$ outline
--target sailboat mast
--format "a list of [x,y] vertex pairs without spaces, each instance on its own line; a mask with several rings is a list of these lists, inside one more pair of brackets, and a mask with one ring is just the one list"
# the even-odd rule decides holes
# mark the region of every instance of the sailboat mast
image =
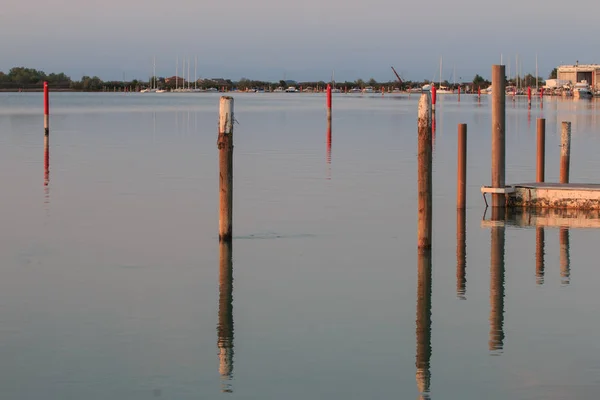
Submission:
[[178,86],[178,55],[176,55],[176,66],[175,83],[175,90],[177,90]]
[[536,54],[536,94],[538,90],[538,65],[537,52]]
[[194,90],[197,90],[197,56],[195,56],[195,75],[194,73],[195,79]]
[[188,90],[190,90],[190,80],[189,82],[190,74],[190,60],[188,55],[188,67],[187,71],[188,75]]
[[440,68],[439,85],[439,86],[441,90],[442,82],[442,55],[440,58]]
[[151,88],[155,89],[156,87],[156,70],[155,59],[155,55],[153,58],[153,87]]

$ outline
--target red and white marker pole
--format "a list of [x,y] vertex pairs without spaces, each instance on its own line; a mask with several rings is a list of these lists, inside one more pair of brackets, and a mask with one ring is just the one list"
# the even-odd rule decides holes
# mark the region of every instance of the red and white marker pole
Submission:
[[436,107],[436,97],[437,99],[436,92],[436,88],[432,83],[431,87],[431,91],[432,107],[432,112],[435,113]]
[[332,98],[331,85],[329,84],[328,83],[326,91],[327,101],[327,120],[330,121],[331,121],[332,117]]
[[48,82],[44,81],[43,85],[44,95],[44,135],[47,137],[49,134],[49,97]]
[[528,106],[531,107],[531,88],[529,85],[527,90],[528,96]]

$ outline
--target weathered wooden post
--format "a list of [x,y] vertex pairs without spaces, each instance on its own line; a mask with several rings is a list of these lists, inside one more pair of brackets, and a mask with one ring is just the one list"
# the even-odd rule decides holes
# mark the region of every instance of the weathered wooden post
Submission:
[[[505,227],[502,225],[491,227],[491,253],[490,296],[490,317],[489,350],[495,352],[500,352],[503,348],[504,333],[503,328],[504,298],[505,260],[504,262],[505,238]],[[492,221],[504,221],[505,208],[492,208]]]
[[570,252],[569,233],[569,229],[566,227],[560,227],[559,232],[560,258],[560,266],[561,284],[568,285],[570,282]]
[[456,256],[457,260],[456,275],[456,294],[459,299],[466,299],[465,295],[466,293],[466,217],[466,210],[463,208],[457,210],[457,230],[456,237],[457,235]]
[[545,118],[537,118],[537,152],[536,175],[536,182],[545,182]]
[[227,96],[221,96],[220,101],[219,128],[217,145],[219,150],[219,171],[220,175],[219,186],[220,201],[219,208],[219,241],[224,242],[230,242],[232,239],[232,219],[233,197],[233,134],[234,112],[234,98]]
[[571,132],[571,122],[565,121],[562,122],[561,139],[561,148],[560,171],[560,183],[569,183],[570,161],[570,154]]
[[[505,189],[505,65],[493,65],[492,68],[492,161],[492,188],[500,189]],[[505,207],[505,193],[492,193],[492,207]]]
[[232,254],[232,242],[222,242],[219,244],[220,252],[219,275],[219,295],[218,324],[217,328],[218,336],[217,344],[219,352],[219,372],[223,383],[222,392],[232,392],[230,385],[226,382],[232,379],[233,366],[234,346],[233,339],[234,335],[233,312],[233,277]]
[[44,103],[44,133],[45,137],[49,137],[49,93],[48,82],[44,81],[43,85]]
[[431,309],[432,287],[432,278],[431,249],[427,249],[417,254],[418,262],[418,281],[417,294],[416,337],[417,341],[416,352],[416,376],[417,386],[420,393],[425,396],[430,392],[430,379],[431,337]]
[[466,165],[467,143],[467,124],[458,124],[458,153],[457,160],[458,158],[457,173],[457,208],[462,209],[466,207],[466,176],[467,170]]
[[431,249],[432,217],[432,128],[431,124],[432,118],[431,100],[429,92],[425,92],[421,96],[418,107],[418,246],[419,250]]
[[544,227],[538,226],[536,229],[536,283],[541,286],[544,282],[544,271],[545,267],[544,263],[545,245],[545,232]]

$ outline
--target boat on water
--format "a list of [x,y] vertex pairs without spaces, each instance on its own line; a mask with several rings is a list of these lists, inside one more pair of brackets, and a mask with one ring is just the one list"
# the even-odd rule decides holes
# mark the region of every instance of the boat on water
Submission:
[[439,88],[436,88],[436,94],[454,94],[454,90],[449,89],[447,86],[440,85]]
[[285,88],[285,92],[295,92],[299,91],[295,88],[297,87],[292,86],[288,87],[286,90]]
[[374,93],[375,91],[373,87],[372,86],[368,86],[366,87],[361,91],[364,93]]
[[573,88],[573,96],[574,98],[583,99],[590,99],[593,97],[593,93],[589,85],[586,80],[584,80],[575,84]]

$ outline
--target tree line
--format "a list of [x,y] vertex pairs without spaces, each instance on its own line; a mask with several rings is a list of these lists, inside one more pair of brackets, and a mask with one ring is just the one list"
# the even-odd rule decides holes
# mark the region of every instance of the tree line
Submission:
[[[278,87],[286,88],[290,86],[318,89],[324,89],[328,83],[332,83],[339,88],[364,88],[370,86],[377,90],[395,88],[402,90],[414,87],[419,87],[433,82],[428,80],[420,81],[405,81],[391,80],[384,82],[379,82],[372,78],[366,81],[359,79],[352,81],[337,82],[311,81],[298,82],[281,80],[277,82],[272,82],[242,78],[237,81],[222,78],[212,79],[200,79],[195,82],[189,82],[180,77],[149,77],[148,81],[144,81],[135,79],[130,81],[104,81],[96,76],[84,76],[79,80],[73,80],[64,73],[53,73],[47,74],[43,71],[24,67],[12,67],[8,73],[0,72],[0,89],[7,90],[34,90],[41,89],[45,80],[51,89],[79,91],[138,91],[144,88],[155,87],[162,89],[171,90],[182,86],[201,89],[215,88],[221,90],[241,90],[262,89],[270,91],[274,90]],[[471,82],[451,83],[446,80],[440,83],[444,86],[455,89],[461,86],[469,86],[473,91],[479,88],[486,88],[492,83],[477,73]],[[522,86],[536,86],[536,78],[530,74],[518,78]],[[517,77],[506,81],[506,85],[516,85]],[[544,81],[538,77],[538,85],[543,85]],[[549,78],[556,76],[556,69],[551,73]]]

